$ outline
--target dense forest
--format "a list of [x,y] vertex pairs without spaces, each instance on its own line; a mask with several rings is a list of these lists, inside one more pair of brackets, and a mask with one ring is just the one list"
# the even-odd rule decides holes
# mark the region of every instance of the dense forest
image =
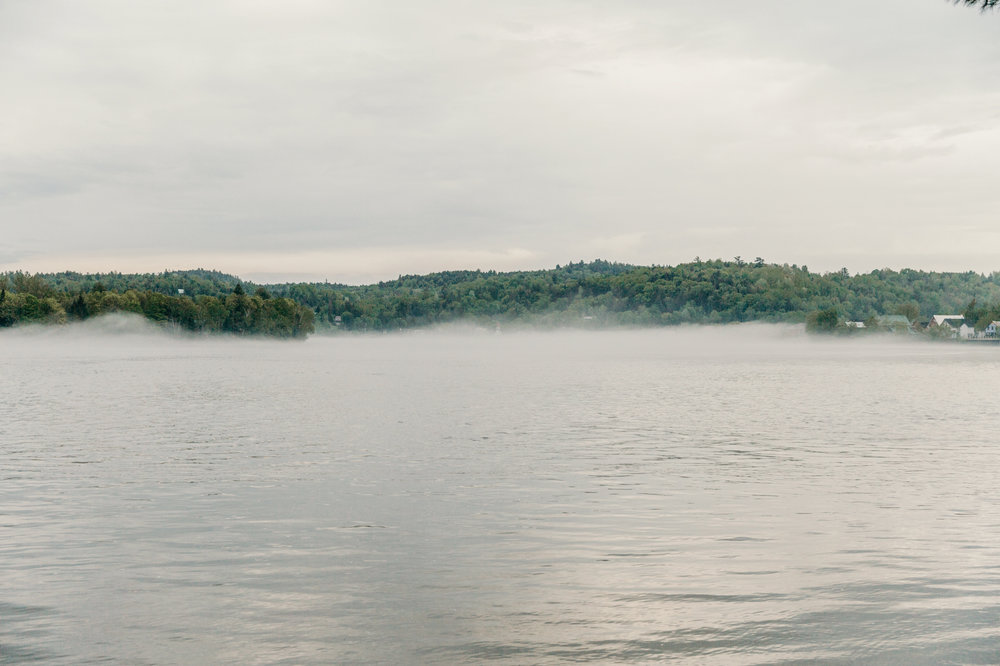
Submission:
[[910,270],[879,270],[851,276],[846,269],[824,274],[810,272],[806,266],[768,264],[759,258],[751,262],[739,259],[698,261],[672,266],[634,266],[603,261],[573,263],[550,270],[502,273],[474,271],[444,272],[421,276],[402,276],[395,280],[364,286],[346,286],[321,283],[270,285],[266,288],[314,309],[319,326],[361,330],[398,329],[459,320],[472,320],[486,325],[522,321],[538,325],[566,325],[592,327],[619,325],[657,326],[691,323],[723,323],[749,321],[804,322],[811,312],[834,310],[840,319],[867,320],[877,315],[902,313],[915,321],[942,312],[963,312],[974,298],[980,303],[1000,303],[1000,274],[985,276],[975,273],[939,273]]
[[[136,313],[152,321],[194,332],[222,332],[236,334],[258,334],[287,338],[303,338],[314,331],[314,311],[287,298],[274,298],[262,286],[249,296],[238,279],[216,273],[193,271],[159,276],[110,274],[90,277],[69,273],[52,275],[17,273],[0,274],[0,327],[22,323],[63,323],[113,312]],[[183,283],[192,287],[191,291],[174,285]]]
[[549,270],[498,273],[494,271],[448,271],[359,286],[319,283],[256,285],[216,271],[198,270],[142,274],[0,273],[0,326],[33,321],[61,322],[111,311],[137,312],[153,320],[195,331],[217,331],[303,337],[317,327],[324,330],[394,330],[462,320],[488,325],[522,321],[538,325],[606,326],[621,325],[657,326],[690,323],[722,323],[748,321],[804,322],[810,313],[834,311],[839,318],[863,321],[882,314],[904,314],[914,321],[939,313],[961,313],[972,307],[980,314],[995,312],[1000,301],[1000,274],[878,270],[853,276],[846,270],[822,274],[810,272],[806,266],[769,264],[760,259],[747,262],[738,257],[733,260],[699,260],[674,266],[638,266],[602,261],[572,263]]

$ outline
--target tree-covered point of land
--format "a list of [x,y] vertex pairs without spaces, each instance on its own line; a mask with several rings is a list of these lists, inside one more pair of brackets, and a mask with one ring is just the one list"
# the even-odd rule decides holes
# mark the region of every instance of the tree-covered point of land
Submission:
[[[673,266],[639,266],[601,261],[572,263],[547,270],[509,272],[481,271],[453,271],[405,276],[375,284],[356,286],[325,283],[254,285],[215,271],[178,271],[149,274],[8,273],[0,276],[9,304],[0,306],[0,326],[19,321],[60,321],[111,310],[130,311],[192,330],[301,335],[311,329],[313,316],[317,327],[326,330],[395,330],[463,320],[488,324],[522,321],[543,325],[603,326],[622,325],[658,326],[691,323],[720,323],[750,321],[805,322],[808,314],[833,310],[840,319],[865,321],[879,315],[902,314],[915,321],[938,313],[962,313],[970,303],[1000,303],[1000,275],[886,269],[851,275],[846,269],[825,273],[810,272],[806,266],[769,264],[758,258],[750,262],[738,257],[732,260],[698,260]],[[979,317],[992,316],[993,310],[984,310]]]
[[124,290],[109,289],[101,280],[95,280],[85,292],[76,282],[64,280],[67,274],[50,275],[15,273],[0,276],[0,327],[26,323],[63,323],[115,312],[139,314],[152,321],[190,331],[242,334],[258,334],[284,338],[303,338],[314,331],[314,314],[312,310],[286,298],[273,298],[265,291],[248,296],[239,282],[228,293],[216,295],[178,293],[175,287],[172,293],[132,288],[131,284],[146,284],[148,276],[131,276],[136,279],[130,283],[127,276],[117,275]]

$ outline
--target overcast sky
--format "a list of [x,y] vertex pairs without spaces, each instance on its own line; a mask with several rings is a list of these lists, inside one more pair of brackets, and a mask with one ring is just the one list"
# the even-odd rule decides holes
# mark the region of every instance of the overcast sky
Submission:
[[880,267],[1000,271],[1000,16],[935,0],[608,0],[309,1],[305,0],[0,0],[0,269],[146,272],[200,267],[220,269],[255,281],[316,280],[357,283],[447,268],[524,269],[597,258],[644,264],[674,264],[695,258],[754,258],[856,272]]

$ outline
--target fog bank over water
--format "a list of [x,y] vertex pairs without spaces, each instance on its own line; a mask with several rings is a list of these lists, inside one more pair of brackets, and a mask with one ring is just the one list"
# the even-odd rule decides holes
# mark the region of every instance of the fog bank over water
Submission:
[[124,338],[139,340],[146,338],[163,342],[171,340],[182,341],[227,341],[231,342],[250,341],[270,341],[276,344],[302,342],[298,339],[279,338],[262,334],[239,335],[222,332],[194,332],[186,330],[175,324],[160,324],[141,315],[127,312],[111,312],[90,317],[82,321],[72,321],[62,324],[26,324],[0,329],[0,340],[29,340],[33,339],[59,341],[88,340],[96,341],[106,338],[119,341]]
[[0,350],[26,357],[69,359],[95,357],[108,361],[150,357],[154,358],[177,359],[194,354],[208,354],[235,359],[253,349],[263,350],[300,347],[303,341],[282,339],[264,336],[242,336],[214,333],[192,333],[175,326],[162,326],[137,314],[115,312],[64,324],[33,324],[0,329]]
[[[739,350],[764,349],[780,346],[837,347],[846,341],[859,348],[866,342],[882,346],[893,342],[907,344],[911,342],[888,336],[870,336],[861,341],[808,336],[802,325],[757,323],[718,325],[687,325],[667,327],[592,327],[540,326],[519,322],[508,322],[493,328],[474,322],[459,321],[428,327],[394,331],[369,332],[328,330],[310,336],[311,344],[327,344],[336,341],[344,344],[382,340],[388,343],[404,342],[410,338],[439,339],[443,342],[473,340],[493,341],[496,346],[516,342],[530,346],[533,340],[544,348],[553,342],[566,345],[567,353],[576,348],[584,349],[589,344],[618,338],[655,346],[659,343],[682,346],[695,353],[731,353]],[[58,325],[44,324],[22,325],[0,330],[0,341],[35,340],[48,342],[97,341],[107,338],[116,343],[125,337],[137,342],[146,337],[160,345],[171,340],[180,343],[204,341],[223,343],[268,342],[281,345],[289,342],[264,336],[191,333],[177,327],[160,325],[137,314],[116,312]]]
[[503,327],[501,332],[471,325],[452,324],[385,335],[363,335],[361,339],[398,338],[401,345],[409,338],[421,338],[423,348],[451,345],[454,352],[492,354],[491,349],[507,353],[544,356],[578,362],[585,368],[590,358],[608,353],[621,357],[659,361],[697,359],[722,362],[737,362],[741,360],[877,360],[890,357],[977,359],[1000,359],[1000,347],[979,347],[947,341],[934,341],[921,336],[878,334],[839,336],[807,334],[803,325],[750,322],[724,325],[688,325],[652,328],[608,328],[587,330],[562,328]]
[[51,339],[64,339],[115,336],[141,336],[160,337],[173,335],[174,331],[157,325],[143,316],[130,313],[115,312],[89,318],[83,321],[76,321],[61,325],[43,324],[28,324],[0,330],[0,339],[40,338]]
[[141,346],[145,343],[157,348],[203,344],[211,346],[248,345],[299,348],[296,353],[308,356],[311,349],[328,345],[364,349],[392,348],[419,341],[422,348],[453,347],[455,353],[478,351],[485,354],[517,348],[522,354],[543,353],[586,361],[586,354],[597,349],[618,349],[624,354],[640,356],[648,353],[653,358],[684,357],[717,358],[721,360],[772,355],[783,358],[835,357],[843,354],[854,358],[890,355],[981,357],[1000,356],[1000,348],[985,348],[890,334],[847,336],[809,335],[802,325],[753,322],[723,325],[688,325],[648,328],[613,327],[601,328],[577,328],[541,326],[515,322],[492,328],[473,322],[454,322],[431,327],[389,332],[321,332],[310,337],[305,343],[258,336],[190,333],[175,327],[165,327],[131,313],[113,313],[61,325],[29,325],[0,330],[0,344],[25,346],[30,344],[66,346],[75,343]]

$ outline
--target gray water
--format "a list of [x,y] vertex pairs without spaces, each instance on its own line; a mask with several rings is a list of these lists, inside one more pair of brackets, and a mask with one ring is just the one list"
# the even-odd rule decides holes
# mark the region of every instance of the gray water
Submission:
[[247,663],[698,663],[995,663],[1000,661],[1000,402],[1000,350],[891,340],[810,340],[796,328],[757,326],[588,333],[430,333],[369,337],[313,338],[303,343],[176,337],[119,319],[89,326],[0,333],[0,662],[172,664]]

